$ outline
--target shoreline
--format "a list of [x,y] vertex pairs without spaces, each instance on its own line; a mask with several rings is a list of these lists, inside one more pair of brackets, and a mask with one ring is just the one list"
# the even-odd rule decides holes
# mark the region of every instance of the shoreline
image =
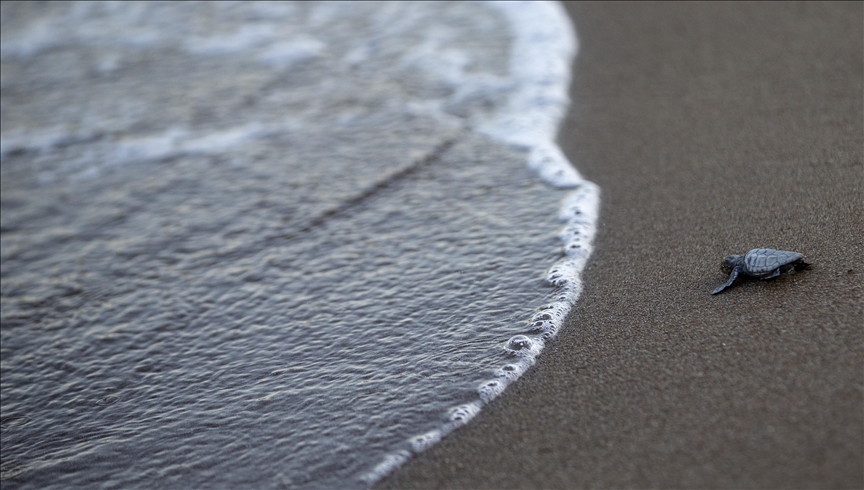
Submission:
[[[601,186],[602,198],[596,248],[584,274],[584,290],[558,337],[547,345],[537,364],[467,425],[389,475],[376,488],[767,487],[850,488],[864,485],[864,421],[861,302],[864,285],[864,245],[857,231],[862,227],[862,117],[862,4],[568,4],[581,46],[575,62],[570,113],[557,139],[583,177]],[[718,266],[722,257],[760,246],[800,251],[813,268],[768,282],[742,281],[716,297],[709,292],[726,279]]]

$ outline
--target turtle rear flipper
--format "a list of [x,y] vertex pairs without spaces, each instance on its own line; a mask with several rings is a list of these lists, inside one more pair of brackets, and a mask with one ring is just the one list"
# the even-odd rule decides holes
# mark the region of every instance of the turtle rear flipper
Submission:
[[744,268],[740,266],[736,266],[738,267],[733,268],[731,272],[728,280],[723,284],[719,286],[711,293],[712,295],[717,294],[721,292],[732,284],[737,278],[739,274]]
[[761,280],[769,280],[777,277],[782,273],[780,272],[784,272],[783,268],[776,268],[771,274],[761,277]]

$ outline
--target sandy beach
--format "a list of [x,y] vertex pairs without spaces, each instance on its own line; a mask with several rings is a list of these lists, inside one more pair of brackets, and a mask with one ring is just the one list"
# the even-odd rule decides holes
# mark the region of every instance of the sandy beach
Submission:
[[[568,5],[580,42],[571,92],[574,104],[558,139],[575,166],[603,189],[600,227],[583,294],[562,333],[548,345],[536,366],[464,427],[381,482],[380,488],[855,488],[864,487],[864,366],[862,362],[864,291],[862,79],[862,3],[581,3]],[[769,282],[742,281],[716,297],[709,293],[726,278],[719,266],[723,256],[759,246],[801,251],[813,267]]]

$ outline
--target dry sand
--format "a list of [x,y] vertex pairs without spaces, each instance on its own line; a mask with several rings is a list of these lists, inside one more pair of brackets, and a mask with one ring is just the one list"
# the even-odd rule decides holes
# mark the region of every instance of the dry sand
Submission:
[[[603,189],[601,224],[583,294],[562,334],[546,348],[537,365],[467,426],[396,472],[379,486],[386,488],[651,488],[864,488],[864,340],[864,219],[864,168],[862,3],[776,3],[568,4],[581,42],[572,91],[574,104],[559,139],[576,166]],[[722,256],[760,246],[797,250],[814,264],[811,270],[767,282],[744,281],[715,297],[709,292],[726,279],[719,267]]]

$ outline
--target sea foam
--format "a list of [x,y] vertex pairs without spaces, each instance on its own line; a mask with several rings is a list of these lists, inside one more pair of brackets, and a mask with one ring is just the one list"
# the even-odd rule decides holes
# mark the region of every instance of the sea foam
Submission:
[[[578,46],[565,9],[556,2],[497,2],[472,4],[471,8],[493,8],[499,16],[466,15],[479,38],[499,29],[498,16],[507,21],[512,37],[507,70],[472,69],[481,59],[458,43],[446,27],[425,30],[417,46],[402,43],[428,22],[428,10],[415,8],[418,4],[313,3],[305,26],[299,24],[307,4],[260,3],[234,4],[75,3],[64,14],[40,19],[13,36],[5,29],[0,57],[5,62],[32,61],[68,45],[94,53],[96,73],[121,80],[139,52],[155,52],[215,63],[243,57],[245,74],[259,69],[273,76],[266,111],[250,112],[249,120],[235,115],[200,127],[169,117],[171,105],[153,106],[138,102],[132,97],[103,97],[112,103],[65,113],[70,115],[4,129],[0,143],[0,162],[23,158],[37,166],[39,184],[94,183],[117,167],[197,157],[240,165],[249,149],[283,148],[280,138],[295,145],[341,127],[370,127],[377,117],[315,105],[306,112],[284,110],[291,98],[272,88],[318,64],[333,66],[306,91],[303,100],[342,100],[347,107],[362,90],[350,85],[340,96],[333,81],[345,79],[346,73],[374,72],[369,80],[399,80],[416,90],[408,74],[418,73],[432,89],[416,94],[381,93],[383,115],[372,133],[378,146],[382,138],[405,120],[432,120],[443,135],[466,130],[525,151],[526,165],[548,186],[572,190],[559,209],[564,258],[546,271],[546,280],[557,289],[551,302],[537,309],[525,325],[516,326],[496,341],[504,355],[485,380],[478,378],[466,387],[475,395],[434,408],[439,417],[434,426],[417,427],[398,437],[421,432],[374,454],[358,484],[373,484],[415,455],[437,444],[447,434],[469,422],[533,364],[548,340],[556,336],[581,290],[580,276],[591,253],[599,203],[599,189],[579,175],[554,141],[568,107],[571,63]],[[327,25],[340,26],[352,15],[366,16],[374,34],[363,38],[340,28],[325,32]],[[205,26],[190,30],[198,8],[212,8],[211,16],[235,27],[212,31]],[[279,176],[287,169],[299,175],[298,182],[316,182],[315,165],[290,165],[279,152]],[[121,243],[132,252],[151,249],[163,229],[136,242],[126,236]],[[307,322],[316,315],[333,315],[298,302],[293,311],[295,323]],[[388,439],[387,422],[365,431],[376,434],[361,441]],[[273,370],[267,380],[302,379],[290,370]],[[270,273],[283,259],[275,255],[259,262],[268,264],[254,278]],[[299,365],[305,346],[280,345]],[[345,167],[356,181],[370,160],[359,158],[357,167]],[[304,482],[305,473],[289,465],[291,482]],[[228,323],[221,314],[203,323],[218,328]],[[230,225],[240,230],[249,225],[249,214]],[[273,331],[284,332],[286,321],[277,315]],[[333,467],[319,461],[319,474],[333,474]],[[429,151],[418,143],[420,153],[408,160],[421,160]],[[402,167],[379,172],[384,175],[403,175]],[[302,378],[303,388],[311,390],[316,379]],[[328,447],[346,447],[341,445],[322,446],[321,454],[334,455]],[[326,393],[319,400],[345,401]],[[292,420],[290,430],[296,433],[301,423]],[[387,162],[376,147],[375,161]],[[202,245],[199,253],[206,254],[214,247]],[[313,418],[304,427],[325,423]],[[254,398],[258,402],[271,399],[267,394]],[[388,46],[387,36],[401,41]],[[348,416],[363,412],[352,406]],[[245,390],[233,390],[232,396],[240,397]],[[223,171],[217,164],[206,172]],[[83,118],[104,112],[106,117]],[[384,188],[373,182],[367,189]],[[345,195],[337,186],[334,195]]]
[[[415,453],[425,451],[453,430],[467,423],[478,413],[483,404],[491,402],[532,365],[548,340],[556,336],[582,289],[581,275],[592,252],[599,209],[599,187],[584,179],[570,163],[554,140],[569,105],[570,69],[579,44],[566,11],[560,3],[549,1],[535,1],[501,2],[484,3],[503,13],[513,33],[509,64],[509,79],[464,80],[459,90],[443,107],[451,113],[461,100],[493,98],[506,94],[506,101],[493,111],[469,123],[470,129],[502,142],[527,150],[527,166],[552,187],[574,189],[564,200],[558,216],[565,224],[559,234],[566,257],[549,268],[545,277],[546,281],[559,288],[554,301],[541,307],[531,319],[525,333],[516,335],[508,340],[505,347],[514,360],[495,371],[495,378],[482,382],[477,389],[478,400],[451,408],[440,428],[409,439],[411,450]],[[370,484],[378,481],[409,459],[410,455],[403,449],[389,455],[361,479]],[[458,72],[449,78],[458,78]]]

